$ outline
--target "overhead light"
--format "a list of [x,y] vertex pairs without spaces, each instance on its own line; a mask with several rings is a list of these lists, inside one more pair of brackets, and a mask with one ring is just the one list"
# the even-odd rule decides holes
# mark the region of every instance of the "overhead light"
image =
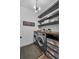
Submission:
[[36,0],[36,2],[34,6],[35,12],[36,13],[42,9],[38,6],[38,0]]
[[34,6],[34,8],[36,13],[42,9],[39,7]]

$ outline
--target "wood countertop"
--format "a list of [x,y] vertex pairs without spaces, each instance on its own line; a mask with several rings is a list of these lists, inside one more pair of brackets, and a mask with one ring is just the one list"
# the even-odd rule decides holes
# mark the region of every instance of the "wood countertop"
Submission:
[[33,31],[38,33],[42,33],[46,34],[47,38],[53,38],[57,40],[58,42],[59,40],[59,32],[47,32],[41,31],[37,30],[39,31]]
[[59,35],[59,32],[50,32],[38,31],[33,31],[36,32],[45,33],[53,35]]

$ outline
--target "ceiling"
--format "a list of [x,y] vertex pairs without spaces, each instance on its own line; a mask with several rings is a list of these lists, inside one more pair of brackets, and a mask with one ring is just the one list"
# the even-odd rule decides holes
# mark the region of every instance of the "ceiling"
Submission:
[[[54,4],[57,0],[38,0],[38,5],[40,6],[41,10],[40,9],[39,14],[45,10],[50,6]],[[35,4],[35,1],[37,0],[20,0],[20,6],[26,8],[32,12],[34,12],[34,8],[33,8]]]

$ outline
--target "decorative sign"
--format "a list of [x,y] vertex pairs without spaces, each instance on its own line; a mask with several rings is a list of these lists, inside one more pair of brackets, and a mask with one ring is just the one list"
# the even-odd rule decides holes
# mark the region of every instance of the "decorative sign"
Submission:
[[23,25],[26,26],[35,26],[35,23],[33,22],[23,21]]

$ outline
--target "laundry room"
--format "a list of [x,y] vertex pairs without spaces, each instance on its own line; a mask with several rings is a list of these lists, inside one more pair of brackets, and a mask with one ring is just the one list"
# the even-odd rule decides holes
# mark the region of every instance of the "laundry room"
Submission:
[[79,27],[79,0],[0,0],[0,59],[79,59]]
[[59,59],[59,0],[20,0],[20,59]]

